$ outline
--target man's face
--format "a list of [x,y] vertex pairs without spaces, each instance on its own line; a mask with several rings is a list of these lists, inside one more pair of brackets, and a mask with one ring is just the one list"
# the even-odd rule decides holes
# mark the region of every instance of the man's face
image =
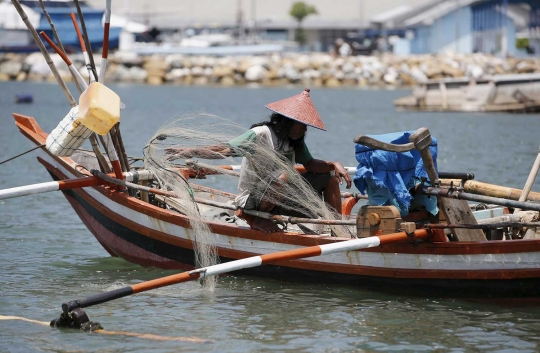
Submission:
[[304,136],[307,130],[307,126],[306,125],[296,121],[294,121],[289,133],[289,138],[296,140]]

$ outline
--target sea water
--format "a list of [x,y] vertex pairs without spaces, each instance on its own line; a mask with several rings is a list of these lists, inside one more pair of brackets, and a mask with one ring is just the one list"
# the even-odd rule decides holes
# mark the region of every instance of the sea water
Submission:
[[[173,337],[177,340],[154,339],[123,334],[109,335],[63,330],[20,320],[0,320],[0,352],[123,352],[260,352],[273,351],[328,352],[341,351],[378,352],[536,352],[540,350],[540,304],[505,300],[473,301],[433,297],[412,297],[343,285],[303,284],[233,275],[221,278],[214,292],[203,290],[197,282],[185,283],[127,297],[86,309],[90,319],[99,322],[108,330]],[[314,158],[340,161],[347,166],[355,166],[353,138],[361,134],[377,134],[428,127],[439,143],[439,171],[473,172],[478,180],[522,189],[538,152],[540,141],[540,115],[462,113],[395,112],[391,100],[410,93],[405,90],[312,89],[311,96],[327,128],[327,133],[309,128],[307,144]],[[60,192],[42,194],[0,201],[0,315],[21,317],[46,322],[59,316],[62,302],[175,273],[170,271],[141,267],[108,255],[84,226]],[[164,122],[187,113],[204,112],[224,117],[247,127],[268,117],[269,112],[263,105],[299,93],[303,88],[235,88],[123,85],[111,85],[127,107],[121,112],[121,129],[128,156],[141,157],[143,146]],[[2,82],[0,86],[0,162],[32,147],[16,128],[11,113],[16,112],[35,117],[45,131],[50,132],[70,108],[61,90],[55,84]],[[0,189],[48,181],[50,177],[31,153],[0,165]],[[13,103],[16,93],[33,94],[35,103],[26,105]],[[540,184],[537,180],[532,191],[540,191]]]

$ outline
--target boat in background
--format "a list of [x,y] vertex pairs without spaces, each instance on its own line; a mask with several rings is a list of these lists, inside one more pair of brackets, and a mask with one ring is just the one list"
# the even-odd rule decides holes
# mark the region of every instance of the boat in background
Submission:
[[121,50],[132,52],[142,55],[148,55],[159,54],[163,55],[174,54],[195,55],[218,56],[245,55],[258,55],[280,53],[284,51],[296,49],[297,44],[289,42],[275,42],[249,41],[236,39],[228,33],[203,33],[201,34],[191,35],[180,38],[176,38],[176,36],[163,36],[165,40],[148,42],[135,41],[133,34],[131,39],[127,38],[129,34],[122,35]]
[[[39,51],[39,47],[35,43],[11,2],[1,2],[0,7],[0,52],[7,52],[22,53]],[[45,8],[54,23],[59,36],[66,50],[75,52],[80,50],[78,38],[73,29],[73,24],[69,14],[78,12],[72,1],[62,0],[44,1]],[[79,1],[85,17],[85,22],[91,47],[96,50],[102,47],[103,41],[103,17],[106,10],[87,7],[84,1]],[[43,31],[52,39],[54,36],[38,0],[22,0],[20,2],[31,23],[38,32]],[[120,34],[123,28],[113,22],[110,27],[109,44],[110,49],[118,47]]]
[[486,76],[480,79],[454,78],[428,81],[415,88],[410,96],[399,98],[394,101],[394,105],[399,109],[427,111],[486,112],[540,112],[540,72],[531,74],[519,74]]

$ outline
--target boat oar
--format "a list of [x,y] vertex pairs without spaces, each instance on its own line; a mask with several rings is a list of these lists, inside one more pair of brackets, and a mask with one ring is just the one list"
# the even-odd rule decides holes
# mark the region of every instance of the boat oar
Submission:
[[82,177],[84,178],[61,180],[35,184],[1,190],[0,191],[0,200],[29,195],[62,190],[100,185],[105,183],[100,178],[92,177]]
[[120,298],[147,291],[184,282],[200,279],[210,276],[223,274],[243,269],[251,268],[273,263],[305,258],[328,255],[336,253],[376,247],[382,245],[403,242],[414,239],[426,239],[430,234],[425,228],[409,233],[403,232],[344,241],[266,254],[197,269],[136,284],[90,296],[86,298],[72,301],[62,304],[62,315],[57,319],[53,319],[50,324],[53,327],[85,328],[99,325],[89,321],[87,316],[82,309],[88,307],[107,302]]

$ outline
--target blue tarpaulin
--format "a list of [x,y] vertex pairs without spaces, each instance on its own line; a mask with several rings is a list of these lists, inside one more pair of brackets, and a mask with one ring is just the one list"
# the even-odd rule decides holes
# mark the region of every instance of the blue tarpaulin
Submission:
[[[434,215],[438,213],[437,202],[436,198],[418,194],[414,199],[408,191],[420,182],[422,177],[429,179],[418,150],[398,153],[372,149],[357,143],[355,149],[356,158],[359,163],[353,180],[359,191],[363,194],[368,194],[370,204],[377,205],[393,205],[398,208],[402,216],[407,216],[411,202],[425,206],[428,211]],[[377,135],[367,135],[382,142],[394,144],[405,144],[410,142],[409,137],[414,131],[408,131]],[[432,142],[429,147],[437,170],[437,140],[432,137]]]

